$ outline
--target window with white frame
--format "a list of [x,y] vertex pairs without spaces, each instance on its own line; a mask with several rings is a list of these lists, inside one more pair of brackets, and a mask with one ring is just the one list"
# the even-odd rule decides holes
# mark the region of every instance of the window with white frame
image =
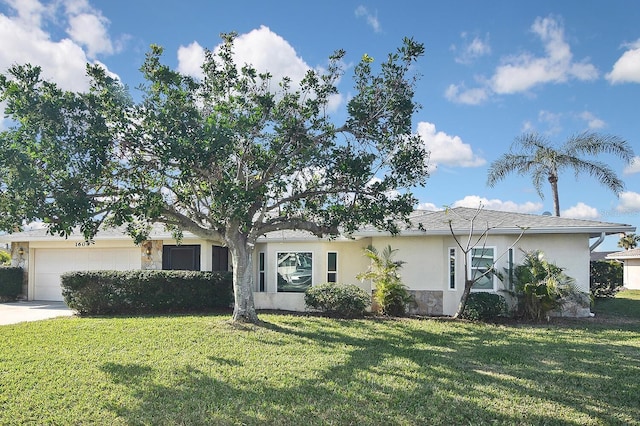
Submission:
[[338,255],[337,252],[327,252],[327,282],[337,283],[337,259]]
[[495,290],[495,278],[493,273],[489,272],[495,261],[495,247],[479,247],[477,248],[472,248],[469,254],[470,258],[470,278],[475,281],[472,290],[479,290],[490,291]]
[[449,265],[448,286],[449,290],[456,290],[456,248],[449,248]]
[[304,292],[312,285],[313,267],[313,256],[311,252],[277,252],[277,286],[278,292]]

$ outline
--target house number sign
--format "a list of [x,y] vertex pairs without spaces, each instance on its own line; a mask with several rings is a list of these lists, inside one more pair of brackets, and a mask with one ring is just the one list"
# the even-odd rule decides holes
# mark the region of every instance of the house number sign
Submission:
[[95,241],[94,240],[90,240],[88,241],[76,242],[75,245],[75,247],[87,247],[91,245],[95,245]]

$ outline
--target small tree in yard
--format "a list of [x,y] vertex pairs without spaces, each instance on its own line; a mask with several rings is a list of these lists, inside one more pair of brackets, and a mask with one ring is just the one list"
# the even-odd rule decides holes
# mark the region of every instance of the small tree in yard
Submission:
[[[483,209],[482,204],[469,215],[461,215],[452,209],[447,209],[447,212],[457,216],[448,221],[449,230],[457,245],[463,253],[464,263],[464,278],[465,285],[456,311],[453,318],[459,318],[463,315],[472,287],[478,282],[486,277],[491,277],[497,273],[495,261],[502,257],[506,252],[495,258],[491,264],[481,265],[472,265],[477,267],[472,275],[470,264],[471,258],[469,254],[474,250],[480,250],[481,253],[486,250],[486,243],[489,233],[493,228],[487,222],[485,226],[478,229],[477,224]],[[521,231],[519,235],[509,248],[513,248],[522,237],[526,229],[520,228]],[[456,231],[455,221],[459,228],[461,225],[466,239],[462,239],[460,235],[460,230]]]
[[363,280],[368,279],[372,281],[375,286],[374,297],[384,315],[401,316],[405,314],[406,310],[406,305],[413,300],[406,287],[402,282],[399,272],[399,270],[405,262],[393,259],[397,249],[392,249],[389,244],[383,250],[381,254],[375,247],[371,246],[364,249],[364,255],[370,259],[371,263],[370,268],[365,272],[357,275],[358,279]]
[[217,52],[207,52],[201,81],[182,74],[161,63],[162,48],[153,46],[141,68],[146,82],[142,87],[142,101],[134,102],[125,87],[98,66],[87,66],[92,88],[86,93],[64,92],[54,84],[42,80],[39,67],[15,66],[0,78],[0,100],[6,104],[5,113],[15,124],[0,134],[0,228],[11,232],[25,221],[43,220],[52,232],[68,236],[76,225],[90,239],[102,224],[124,225],[138,244],[146,238],[152,222],[163,223],[177,235],[186,230],[204,239],[225,242],[232,256],[234,291],[234,321],[258,322],[253,300],[252,254],[257,238],[272,231],[290,229],[304,230],[319,236],[353,230],[365,223],[396,233],[398,221],[405,220],[417,202],[409,188],[423,185],[428,175],[425,145],[417,134],[412,133],[412,117],[419,107],[413,100],[415,80],[410,74],[415,61],[424,53],[424,46],[409,39],[374,70],[373,59],[366,54],[354,69],[354,93],[347,106],[347,119],[336,124],[326,112],[343,70],[344,50],[332,55],[324,73],[310,70],[297,86],[289,78],[282,79],[274,92],[270,74],[234,63],[234,34],[226,34]]

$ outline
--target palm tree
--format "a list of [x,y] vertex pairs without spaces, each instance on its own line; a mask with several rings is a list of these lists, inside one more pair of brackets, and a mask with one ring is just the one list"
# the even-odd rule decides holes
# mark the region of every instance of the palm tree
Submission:
[[573,169],[576,174],[584,172],[594,177],[602,184],[617,194],[623,190],[624,185],[612,169],[603,162],[581,158],[582,155],[597,155],[603,153],[616,155],[628,163],[632,160],[634,153],[628,142],[616,136],[588,132],[584,132],[568,139],[564,145],[558,148],[554,146],[544,137],[536,133],[526,133],[516,139],[512,145],[509,153],[504,154],[490,165],[487,184],[491,187],[511,173],[516,172],[520,175],[531,175],[534,187],[543,200],[542,183],[544,178],[550,183],[553,196],[555,215],[560,217],[560,212],[558,192],[558,182],[559,174],[565,169]]
[[640,236],[633,233],[629,233],[622,236],[621,237],[618,243],[618,247],[620,247],[624,249],[625,250],[635,249],[640,241]]

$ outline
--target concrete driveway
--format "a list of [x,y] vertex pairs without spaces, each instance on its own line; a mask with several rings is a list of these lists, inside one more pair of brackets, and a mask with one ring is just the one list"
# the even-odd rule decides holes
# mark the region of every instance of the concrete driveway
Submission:
[[34,301],[18,301],[20,302],[0,303],[0,325],[4,325],[30,321],[34,321],[64,316],[71,316],[75,313],[68,308],[64,302]]

